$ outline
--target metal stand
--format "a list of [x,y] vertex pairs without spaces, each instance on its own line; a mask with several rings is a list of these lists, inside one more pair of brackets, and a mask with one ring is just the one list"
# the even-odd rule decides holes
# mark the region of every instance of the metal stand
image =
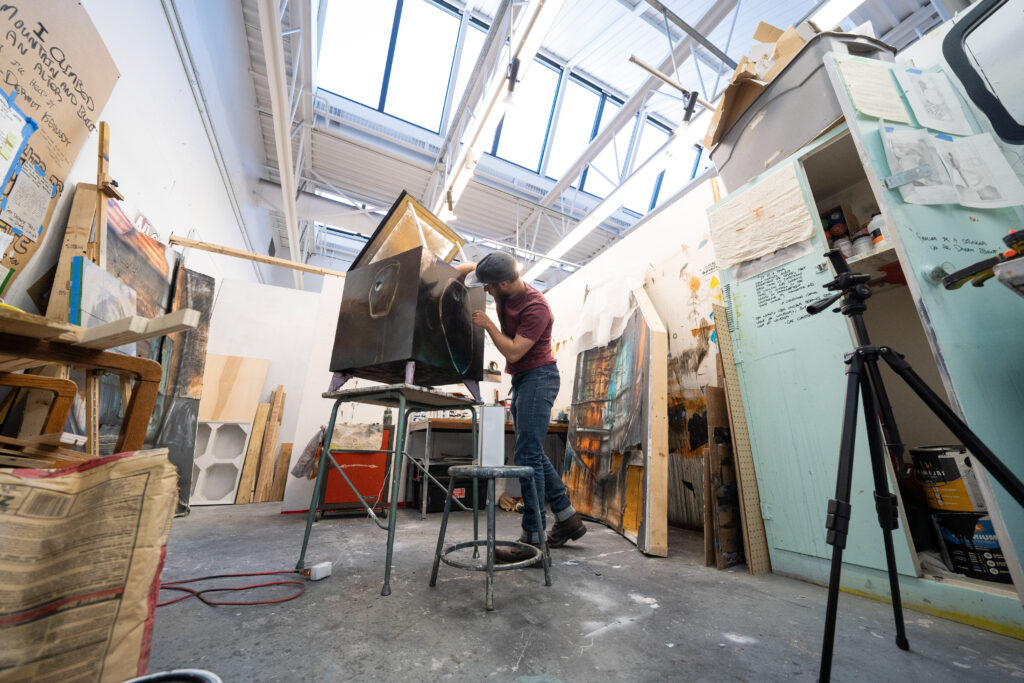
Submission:
[[[360,501],[377,526],[388,531],[384,581],[381,595],[386,596],[391,594],[390,580],[401,470],[409,419],[412,413],[450,408],[471,408],[474,458],[477,458],[477,419],[474,400],[422,387],[405,384],[390,385],[325,392],[322,397],[335,400],[324,437],[321,457],[313,492],[300,554],[296,569],[301,570],[305,568],[304,562],[313,523],[318,517],[321,494],[326,481],[328,461],[332,464],[352,490],[359,494],[343,469],[339,467],[330,455],[330,442],[340,404],[347,402],[355,402],[397,408],[397,417],[392,448],[388,450],[388,469],[391,479],[391,492],[388,500],[387,525],[383,523],[359,495]],[[478,538],[477,512],[474,508],[474,538]],[[346,450],[345,452],[379,453],[381,450]],[[444,489],[436,479],[424,471],[429,481]],[[414,459],[408,458],[414,465],[423,469]],[[474,487],[474,505],[476,502],[476,487]]]
[[808,314],[819,314],[842,298],[841,306],[835,310],[850,318],[854,328],[857,347],[845,357],[847,380],[835,499],[829,501],[826,523],[827,541],[833,548],[819,680],[824,682],[830,680],[843,552],[848,534],[851,509],[850,503],[858,401],[863,404],[875,490],[874,494],[879,524],[882,530],[896,631],[895,642],[900,649],[908,650],[892,536],[892,531],[898,528],[897,496],[889,492],[885,468],[885,447],[897,462],[902,455],[903,447],[877,364],[879,356],[899,375],[927,406],[968,449],[973,457],[1024,507],[1024,484],[1011,472],[922,380],[900,354],[885,346],[878,347],[871,345],[862,315],[868,309],[865,302],[871,295],[868,275],[852,273],[838,249],[826,252],[838,276],[824,287],[838,293],[807,306]]

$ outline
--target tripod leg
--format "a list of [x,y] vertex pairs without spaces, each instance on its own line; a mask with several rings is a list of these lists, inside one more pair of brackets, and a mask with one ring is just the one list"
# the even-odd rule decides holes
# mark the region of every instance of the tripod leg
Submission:
[[828,502],[827,529],[827,543],[833,546],[824,633],[820,666],[819,681],[827,683],[830,679],[843,551],[848,533],[851,507],[849,502],[851,493],[853,461],[859,396],[859,384],[864,361],[861,353],[856,351],[846,356],[847,382],[835,497]]
[[926,405],[950,430],[967,448],[971,454],[1014,498],[1020,505],[1024,507],[1024,485],[967,426],[931,389],[920,377],[902,355],[887,347],[881,347],[878,352],[889,365],[921,399]]
[[884,462],[885,454],[880,436],[875,401],[876,395],[881,406],[888,407],[880,382],[872,379],[878,375],[875,358],[869,358],[865,361],[868,371],[861,384],[865,421],[875,490],[874,495],[879,524],[882,531],[896,632],[895,643],[901,650],[909,650],[909,645],[905,631],[898,575],[896,567],[892,532],[898,528],[898,510],[896,496],[889,491]]

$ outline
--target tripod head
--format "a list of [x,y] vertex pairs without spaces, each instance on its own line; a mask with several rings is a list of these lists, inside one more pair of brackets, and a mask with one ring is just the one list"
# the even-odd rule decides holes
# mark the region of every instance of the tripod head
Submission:
[[834,310],[848,316],[860,314],[867,310],[865,300],[871,296],[871,290],[867,283],[870,279],[870,275],[852,272],[841,253],[838,249],[832,249],[824,254],[830,260],[837,274],[835,278],[824,285],[826,289],[837,293],[812,303],[805,308],[810,315],[817,314],[827,309],[842,297],[843,301],[839,308]]

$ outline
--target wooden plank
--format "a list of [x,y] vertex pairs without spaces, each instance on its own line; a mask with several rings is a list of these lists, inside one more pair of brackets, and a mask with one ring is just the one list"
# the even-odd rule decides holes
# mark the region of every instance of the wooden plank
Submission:
[[54,280],[47,306],[46,317],[67,322],[69,314],[71,271],[72,258],[76,256],[86,256],[87,245],[95,216],[96,204],[95,199],[96,185],[78,182],[74,195],[61,250],[57,263]]
[[726,310],[723,305],[715,303],[713,307],[719,350],[725,371],[725,385],[739,496],[745,555],[749,572],[754,575],[771,572],[770,559],[759,495],[754,462],[743,400],[741,394]]
[[272,486],[269,496],[269,501],[283,501],[293,446],[293,443],[282,443],[277,459],[274,470],[274,477]]
[[98,371],[87,370],[85,380],[86,408],[86,451],[94,457],[99,457],[99,406],[100,376]]
[[99,138],[97,162],[97,186],[98,190],[95,194],[96,212],[96,227],[92,241],[96,246],[95,250],[91,257],[96,264],[105,270],[107,257],[107,195],[103,190],[110,184],[109,167],[109,141],[110,135],[109,124],[102,120],[99,125]]
[[198,420],[202,421],[235,422],[247,422],[252,418],[262,393],[270,361],[266,359],[214,354],[207,354],[202,382],[203,390],[199,406]]
[[173,235],[169,239],[169,244],[182,246],[249,260],[311,273],[339,277],[345,277],[345,273],[289,260],[255,253],[214,244],[189,239]]
[[196,327],[201,317],[199,312],[191,309],[183,309],[151,319],[133,316],[91,328],[82,328],[78,335],[76,346],[103,350],[134,342],[161,336]]
[[704,544],[704,566],[712,566],[715,562],[714,542],[715,542],[713,494],[711,483],[711,456],[710,447],[706,447],[702,458],[703,498],[703,522]]
[[645,451],[645,484],[643,537],[638,540],[638,546],[644,553],[660,556],[668,556],[667,522],[668,518],[668,351],[667,332],[645,290],[641,287],[633,290],[632,294],[643,316],[650,334],[650,384],[648,391],[649,426]]
[[268,425],[264,437],[259,462],[259,468],[252,502],[268,502],[273,482],[275,457],[279,432],[285,400],[285,394],[283,385],[279,385],[272,401]]
[[0,304],[0,329],[3,333],[43,340],[69,337],[77,341],[80,328],[67,322],[54,320],[41,316],[30,314],[10,306]]
[[252,501],[253,490],[259,466],[259,457],[271,407],[271,403],[259,403],[256,410],[245,458],[236,494],[235,504],[246,504]]

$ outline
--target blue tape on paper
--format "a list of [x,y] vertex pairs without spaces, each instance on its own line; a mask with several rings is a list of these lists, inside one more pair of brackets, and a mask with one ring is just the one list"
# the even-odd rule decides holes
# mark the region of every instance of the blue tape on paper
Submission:
[[934,136],[938,139],[951,142],[955,139],[951,135],[943,133],[939,133]]
[[918,74],[919,75],[923,73],[923,71],[919,69],[915,68],[907,68],[906,71],[908,73]]
[[3,174],[3,180],[0,184],[0,191],[5,190],[18,163],[31,135],[38,130],[38,123],[33,119],[25,115],[15,103],[17,93],[13,91],[9,94],[0,89],[0,94],[12,109],[26,121],[22,129],[22,141],[12,157],[12,161]]

